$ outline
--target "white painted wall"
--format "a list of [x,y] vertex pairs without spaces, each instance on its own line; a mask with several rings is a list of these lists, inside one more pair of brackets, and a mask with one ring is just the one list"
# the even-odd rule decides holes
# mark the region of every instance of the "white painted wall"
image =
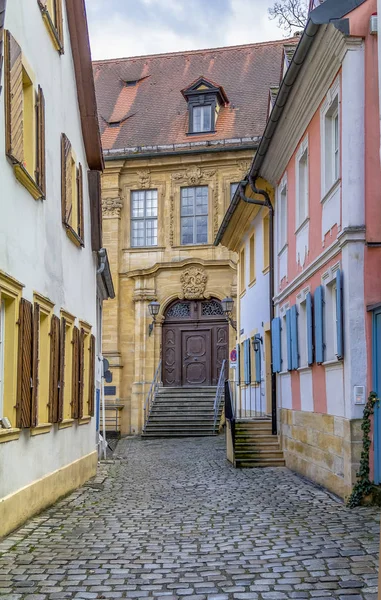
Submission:
[[[32,301],[34,290],[46,296],[55,304],[56,315],[62,308],[93,325],[96,334],[96,259],[91,250],[90,235],[90,211],[87,186],[87,164],[81,129],[74,70],[66,15],[64,11],[64,32],[65,54],[61,57],[54,48],[35,0],[13,0],[7,3],[5,24],[20,45],[39,85],[43,88],[46,106],[46,159],[47,199],[37,202],[16,179],[4,152],[4,91],[0,96],[0,177],[1,181],[0,204],[1,211],[0,228],[0,268],[24,284],[23,296]],[[0,497],[9,494],[39,478],[79,458],[95,449],[95,418],[91,424],[60,430],[30,438],[28,430],[24,431],[20,439],[0,445]],[[69,240],[61,223],[61,177],[60,140],[62,131],[68,136],[78,161],[84,166],[84,201],[85,249],[79,249]]]

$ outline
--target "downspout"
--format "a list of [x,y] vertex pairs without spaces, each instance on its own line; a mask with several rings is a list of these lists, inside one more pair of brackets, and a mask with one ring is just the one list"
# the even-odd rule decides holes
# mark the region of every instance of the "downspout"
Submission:
[[97,253],[100,261],[100,265],[98,269],[97,270],[97,275],[98,275],[102,274],[105,268],[106,264],[106,252],[105,248],[101,248]]
[[[244,202],[268,208],[269,210],[269,267],[270,271],[269,300],[270,326],[272,327],[272,321],[274,317],[274,304],[273,300],[274,296],[274,208],[271,202],[269,194],[265,190],[257,188],[255,184],[256,180],[249,174],[249,183],[253,193],[263,196],[264,200],[263,201],[251,199],[245,196],[244,191],[247,181],[240,182],[239,193],[240,199]],[[276,375],[273,371],[272,354],[271,355],[271,400],[272,422],[272,434],[277,435],[277,411],[276,388]]]

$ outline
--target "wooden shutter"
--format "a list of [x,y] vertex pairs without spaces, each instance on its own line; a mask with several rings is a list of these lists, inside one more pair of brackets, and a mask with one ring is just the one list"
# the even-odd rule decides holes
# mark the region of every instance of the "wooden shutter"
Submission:
[[71,144],[64,132],[61,136],[61,198],[62,220],[65,225],[71,225],[72,205],[72,159]]
[[79,330],[75,325],[73,329],[72,350],[72,390],[71,411],[71,415],[73,419],[78,419],[78,409],[79,387]]
[[22,164],[24,160],[23,125],[23,85],[22,62],[22,52],[20,47],[8,30],[5,33],[5,124],[6,146],[6,152],[8,156],[13,162]]
[[32,303],[22,298],[20,302],[19,319],[18,367],[17,395],[16,412],[16,426],[19,428],[31,427],[31,410],[32,388],[32,375],[33,331],[33,308]]
[[339,360],[343,359],[344,355],[343,325],[343,278],[342,273],[339,269],[336,273],[336,323],[337,345],[337,355],[336,355]]
[[298,338],[298,313],[296,305],[293,305],[290,310],[291,322],[291,349],[292,369],[297,370],[299,367],[299,361]]
[[57,421],[59,422],[63,421],[64,415],[64,400],[65,378],[65,359],[66,337],[66,319],[62,316],[60,326],[60,332],[59,355],[59,379],[58,402]]
[[78,418],[83,418],[84,387],[84,347],[85,333],[82,327],[79,334],[79,342],[78,357],[79,363],[78,368],[79,374],[78,397]]
[[314,314],[315,336],[315,359],[317,364],[322,364],[324,361],[324,345],[323,322],[323,306],[324,302],[323,297],[323,288],[324,287],[320,286],[316,288],[314,295]]
[[54,0],[55,22],[57,33],[61,47],[60,53],[63,54],[64,52],[64,47],[63,24],[63,17],[62,4],[62,0]]
[[251,374],[250,353],[250,339],[248,339],[244,341],[244,383],[248,386],[251,382]]
[[40,350],[39,346],[40,342],[40,307],[38,303],[34,303],[33,324],[33,343],[32,366],[32,387],[31,410],[31,426],[35,428],[38,423],[38,412],[39,380],[39,358]]
[[291,332],[291,313],[290,309],[286,309],[286,327],[287,349],[287,366],[288,370],[292,370],[292,353]]
[[237,344],[236,348],[237,352],[237,380],[239,386],[241,382],[241,363],[240,348],[240,344]]
[[280,317],[277,317],[272,320],[271,327],[272,356],[272,369],[275,374],[281,372],[282,368],[281,343],[281,321]]
[[58,422],[58,405],[59,383],[60,348],[60,319],[54,314],[51,319],[50,342],[50,369],[49,392],[49,420],[52,424]]
[[90,354],[89,359],[89,395],[88,399],[89,415],[94,417],[95,391],[95,339],[94,335],[91,335],[90,338],[89,350]]
[[306,309],[307,331],[307,355],[308,365],[312,365],[314,357],[313,356],[314,352],[313,343],[313,317],[312,296],[309,291],[306,297]]
[[36,108],[36,118],[37,124],[36,128],[37,132],[37,148],[36,157],[37,155],[35,178],[37,184],[43,193],[44,197],[46,196],[46,161],[45,157],[46,153],[45,148],[45,101],[43,92],[41,87],[38,85],[38,90]]
[[254,351],[255,361],[255,383],[260,383],[261,381],[261,338],[260,334],[255,334],[254,338],[258,343],[256,344],[258,348],[258,349]]
[[82,242],[83,247],[84,245],[84,218],[83,195],[83,173],[81,164],[78,165],[77,172],[77,191],[78,213],[78,234]]
[[88,173],[88,193],[90,204],[91,228],[91,238],[92,250],[95,251],[99,250],[102,246],[102,219],[101,196],[101,173],[98,171],[89,170]]

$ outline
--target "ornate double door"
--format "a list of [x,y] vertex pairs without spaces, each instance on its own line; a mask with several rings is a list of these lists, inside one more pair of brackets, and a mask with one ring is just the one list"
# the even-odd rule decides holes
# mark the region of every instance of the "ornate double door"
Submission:
[[219,300],[186,301],[177,301],[168,308],[163,326],[163,370],[162,377],[164,386],[193,387],[217,385],[218,380],[223,361],[228,356],[228,327]]

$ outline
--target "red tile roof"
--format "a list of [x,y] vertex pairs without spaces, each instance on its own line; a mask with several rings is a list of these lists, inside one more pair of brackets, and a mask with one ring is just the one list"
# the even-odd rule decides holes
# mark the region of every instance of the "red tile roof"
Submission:
[[[223,140],[238,138],[255,138],[262,135],[267,117],[269,88],[280,81],[283,64],[284,45],[299,41],[293,39],[221,48],[98,61],[93,64],[103,148],[107,151],[126,153],[139,151],[142,147],[151,147]],[[188,115],[187,104],[181,92],[201,76],[224,89],[230,103],[219,111],[215,134],[188,135]],[[126,81],[138,83],[126,86]]]

